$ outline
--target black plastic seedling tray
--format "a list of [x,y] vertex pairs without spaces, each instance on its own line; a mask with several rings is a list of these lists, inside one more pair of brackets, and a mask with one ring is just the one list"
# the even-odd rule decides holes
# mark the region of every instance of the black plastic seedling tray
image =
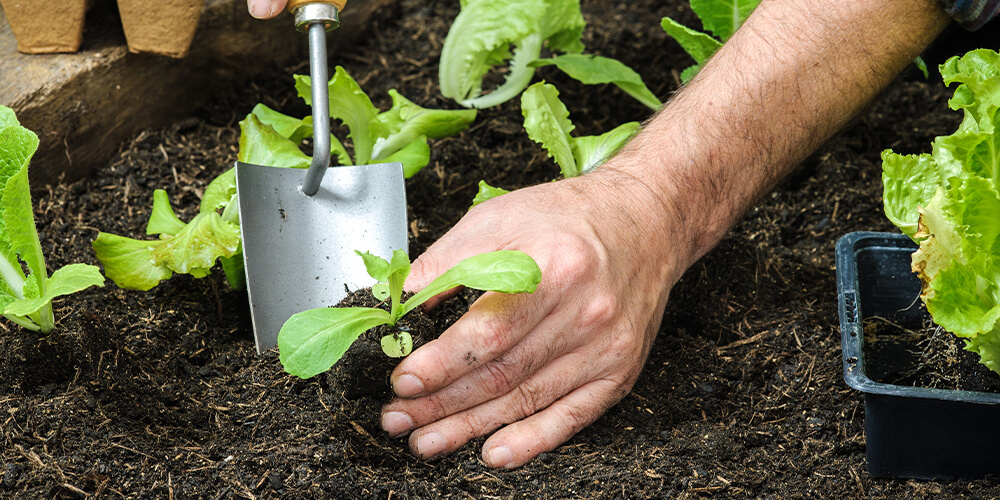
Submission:
[[[911,254],[917,246],[905,235],[887,233],[855,232],[841,237],[836,248],[838,293],[845,379],[848,385],[864,393],[867,465],[870,474],[881,477],[936,479],[969,479],[1000,473],[1000,394],[903,386],[877,382],[867,375],[886,368],[867,365],[862,348],[864,341],[863,321],[868,318],[882,317],[905,328],[920,328],[928,314],[919,304],[920,281],[910,270]],[[890,362],[901,363],[914,362],[904,354]]]

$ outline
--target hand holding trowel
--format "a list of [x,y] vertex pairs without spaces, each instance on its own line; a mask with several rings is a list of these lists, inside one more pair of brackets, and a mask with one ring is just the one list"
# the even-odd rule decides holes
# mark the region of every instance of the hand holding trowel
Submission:
[[339,14],[347,0],[289,0],[287,9],[294,14],[296,27],[308,33],[314,134],[313,157],[309,170],[270,167],[236,162],[236,177],[244,258],[256,345],[258,353],[275,346],[279,329],[292,314],[314,308],[335,305],[351,290],[374,284],[362,261],[356,257],[354,250],[367,251],[380,256],[390,256],[395,249],[407,249],[407,221],[403,171],[400,163],[330,167],[330,123],[326,31],[339,27]]

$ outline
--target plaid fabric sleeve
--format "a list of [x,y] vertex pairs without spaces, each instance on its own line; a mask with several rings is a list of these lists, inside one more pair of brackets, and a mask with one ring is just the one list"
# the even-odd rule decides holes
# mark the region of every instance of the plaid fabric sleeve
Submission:
[[941,0],[948,14],[952,16],[960,25],[969,30],[975,30],[979,28],[1000,12],[1000,0]]

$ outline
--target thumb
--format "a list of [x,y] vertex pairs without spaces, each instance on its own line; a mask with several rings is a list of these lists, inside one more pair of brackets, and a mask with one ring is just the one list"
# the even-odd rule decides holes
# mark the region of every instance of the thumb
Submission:
[[285,7],[287,3],[287,0],[247,0],[249,13],[255,18],[260,19],[269,19],[278,15]]

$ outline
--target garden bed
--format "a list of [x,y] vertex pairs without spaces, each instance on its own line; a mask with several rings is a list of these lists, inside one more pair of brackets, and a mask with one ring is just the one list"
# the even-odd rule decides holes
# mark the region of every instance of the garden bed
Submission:
[[[929,81],[910,69],[847,130],[811,158],[774,193],[765,197],[715,250],[691,268],[672,293],[660,333],[634,390],[606,415],[563,446],[514,471],[491,471],[479,461],[481,438],[444,459],[427,463],[409,456],[404,439],[390,439],[378,429],[378,403],[371,399],[347,399],[329,374],[305,381],[285,375],[274,352],[256,356],[245,294],[229,290],[219,269],[203,280],[178,275],[149,292],[123,291],[110,284],[56,302],[57,331],[45,338],[3,324],[0,334],[1,498],[271,498],[606,498],[702,496],[798,498],[994,496],[1000,493],[997,482],[909,482],[875,479],[866,475],[862,397],[842,382],[833,249],[838,236],[854,230],[892,230],[882,213],[879,152],[888,146],[901,153],[924,151],[934,136],[950,133],[961,118],[945,106],[949,94],[934,76]],[[220,94],[214,105],[165,129],[145,131],[127,143],[97,177],[69,185],[35,186],[36,216],[50,267],[96,260],[90,245],[98,230],[142,238],[154,188],[166,188],[182,220],[192,217],[205,184],[232,165],[237,152],[238,123],[257,102],[300,117],[309,111],[295,96],[290,74],[308,72],[306,65],[276,69],[246,86]],[[457,137],[432,142],[432,164],[407,182],[412,252],[418,254],[458,220],[472,201],[479,179],[509,189],[554,178],[559,170],[524,132],[518,103],[514,101],[481,113],[471,128]],[[383,110],[391,87],[423,106],[453,107],[437,94],[436,58],[458,2],[427,3],[404,0],[384,10],[355,50],[334,55]],[[584,1],[588,52],[618,58],[639,71],[656,95],[669,96],[689,60],[658,26],[666,14],[695,26],[680,2],[642,1],[614,5]],[[580,134],[595,134],[649,112],[613,87],[586,87],[544,67],[540,75],[558,86]]]

